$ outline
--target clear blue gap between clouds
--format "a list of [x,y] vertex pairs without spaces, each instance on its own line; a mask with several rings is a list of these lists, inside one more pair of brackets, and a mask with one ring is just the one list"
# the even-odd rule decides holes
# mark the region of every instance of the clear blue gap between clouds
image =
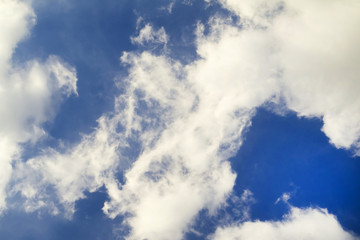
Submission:
[[270,220],[280,219],[283,214],[287,212],[287,205],[282,203],[274,204],[278,197],[287,192],[291,194],[290,204],[297,207],[316,207],[327,208],[329,212],[337,216],[342,226],[346,229],[360,234],[360,196],[359,192],[360,186],[360,157],[352,157],[350,152],[341,149],[337,149],[329,143],[328,139],[321,131],[322,121],[316,118],[298,118],[295,113],[290,113],[283,117],[269,112],[260,108],[253,119],[251,128],[245,136],[245,142],[235,157],[231,159],[232,167],[237,173],[235,190],[239,195],[243,189],[251,189],[257,202],[251,206],[251,219]]
[[61,216],[50,216],[47,212],[43,211],[31,213],[26,213],[22,211],[17,211],[13,209],[5,213],[5,215],[0,218],[0,239],[25,240],[64,240],[62,239],[75,240],[82,239],[95,240],[99,239],[106,240],[114,239],[114,231],[121,223],[122,219],[119,217],[114,220],[112,220],[103,214],[102,210],[103,204],[107,199],[107,195],[103,189],[101,189],[97,192],[93,193],[86,193],[86,198],[76,201],[76,212],[71,220],[65,219]]
[[[350,152],[335,148],[328,142],[328,138],[321,132],[322,120],[315,118],[299,118],[292,111],[285,116],[278,115],[260,107],[252,120],[252,125],[245,134],[243,144],[236,155],[230,159],[232,167],[237,175],[234,193],[239,198],[245,189],[251,190],[255,201],[249,205],[251,220],[272,221],[281,220],[283,216],[289,212],[289,206],[281,201],[276,204],[276,200],[284,193],[288,193],[292,196],[288,203],[296,207],[314,207],[327,208],[330,213],[335,215],[344,229],[360,234],[360,196],[359,192],[360,186],[360,159],[352,157]],[[204,234],[200,236],[192,232],[187,233],[186,239],[204,239],[205,236],[214,232],[224,219],[224,214],[231,214],[234,223],[242,219],[236,213],[237,206],[228,200],[228,205],[219,211],[217,217],[210,217],[206,211],[201,211],[194,225],[195,231]]]

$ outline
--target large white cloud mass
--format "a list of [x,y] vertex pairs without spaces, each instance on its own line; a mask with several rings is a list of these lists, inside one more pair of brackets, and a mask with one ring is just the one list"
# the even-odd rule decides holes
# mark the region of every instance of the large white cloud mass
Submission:
[[359,239],[342,229],[335,216],[329,213],[324,209],[315,209],[311,208],[303,209],[292,207],[290,213],[284,217],[281,221],[270,221],[260,222],[262,221],[247,222],[243,223],[238,226],[229,226],[222,228],[218,228],[215,233],[211,238],[214,240],[259,240],[259,239],[266,240],[284,240],[289,239],[300,240],[305,239],[328,240],[354,240]]
[[23,64],[15,64],[12,58],[13,53],[19,41],[29,34],[29,30],[35,22],[35,15],[28,2],[12,0],[0,0],[0,20],[1,24],[0,33],[0,124],[0,167],[1,171],[0,184],[0,210],[6,209],[6,187],[12,175],[12,164],[21,154],[21,148],[18,144],[30,141],[34,143],[40,138],[46,134],[41,126],[45,122],[51,119],[54,115],[56,107],[62,98],[62,96],[68,96],[73,93],[77,95],[76,88],[76,77],[75,70],[71,67],[64,63],[57,56],[51,56],[44,62],[40,62],[36,60],[32,60]]
[[244,29],[242,33],[247,35],[251,32],[264,32],[268,35],[265,41],[271,44],[274,52],[269,55],[264,55],[272,58],[271,60],[278,67],[281,83],[281,95],[284,99],[288,108],[297,112],[300,116],[317,117],[322,117],[324,122],[323,131],[335,146],[341,148],[349,148],[354,147],[359,155],[360,119],[360,94],[359,74],[360,50],[355,46],[360,39],[359,16],[360,2],[355,0],[340,1],[336,0],[326,1],[300,1],[296,0],[278,1],[274,0],[270,1],[244,1],[220,0],[226,7],[242,18],[241,23]]
[[[231,19],[215,16],[206,24],[198,24],[196,42],[199,59],[185,66],[170,57],[166,52],[155,54],[149,51],[124,53],[120,61],[129,68],[128,78],[119,82],[125,93],[116,98],[114,111],[100,118],[98,128],[72,148],[59,151],[48,149],[43,154],[25,162],[17,162],[13,177],[13,193],[20,192],[24,198],[26,210],[31,211],[43,206],[51,206],[54,213],[58,212],[57,201],[63,205],[70,216],[73,211],[75,201],[84,197],[83,191],[94,191],[105,185],[110,198],[105,204],[103,210],[111,219],[122,214],[132,230],[127,239],[181,239],[192,223],[200,210],[207,209],[211,215],[225,203],[233,188],[236,176],[227,159],[235,154],[241,145],[243,132],[250,124],[257,107],[269,101],[275,101],[305,117],[321,117],[324,122],[323,131],[335,146],[358,151],[360,130],[359,59],[360,55],[358,45],[360,26],[359,2],[335,0],[329,1],[241,1],[221,0],[222,5],[240,17],[236,23]],[[48,100],[53,92],[47,85],[50,73],[61,73],[55,82],[59,84],[56,91],[74,91],[74,72],[55,58],[50,58],[46,64],[32,63],[28,69],[12,74],[12,78],[25,71],[25,77],[19,78],[20,86],[33,82],[42,94],[35,96]],[[333,216],[318,210],[293,210],[286,223],[275,225],[271,223],[249,223],[233,230],[236,234],[244,229],[265,225],[277,237],[278,229],[289,234],[297,232],[286,229],[300,223],[310,224],[316,219],[319,226],[329,224],[341,229]],[[19,111],[25,120],[20,122],[11,133],[17,133],[20,128],[21,137],[12,138],[14,148],[1,163],[9,167],[12,157],[18,149],[16,143],[36,136],[35,131],[45,119],[43,114],[49,107],[38,104],[36,118],[26,111]],[[147,25],[131,40],[144,46],[152,41],[166,44],[170,39],[162,28],[157,31]],[[325,239],[327,233],[318,228],[302,228],[316,239]],[[33,14],[29,9],[20,19],[26,25],[25,19]],[[124,169],[124,182],[120,184],[117,177]],[[37,128],[29,128],[29,117]],[[227,230],[218,230],[217,235],[227,234]],[[37,100],[31,97],[19,105]],[[349,235],[339,230],[340,237]],[[63,66],[62,70],[57,71],[55,66]],[[28,5],[16,2],[21,8]],[[285,235],[296,240],[296,235]],[[1,1],[9,5],[14,1]],[[29,27],[23,27],[25,35]],[[56,194],[57,198],[51,197],[52,192]],[[4,186],[10,177],[5,178]]]

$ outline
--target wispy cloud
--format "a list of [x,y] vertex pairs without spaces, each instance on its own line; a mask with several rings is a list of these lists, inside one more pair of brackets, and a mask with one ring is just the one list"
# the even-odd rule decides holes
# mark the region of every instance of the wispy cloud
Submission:
[[140,29],[139,33],[137,36],[131,37],[131,42],[134,44],[144,45],[145,44],[167,44],[168,40],[168,37],[163,27],[157,30],[154,30],[152,25],[148,24],[147,24],[141,29]]
[[[335,146],[345,148],[357,147],[360,134],[360,122],[359,71],[358,64],[360,55],[357,46],[359,36],[358,1],[311,2],[307,1],[225,1],[221,4],[240,17],[238,22],[221,17],[214,16],[208,23],[199,23],[196,30],[198,59],[186,66],[169,57],[165,51],[158,55],[150,51],[124,53],[120,60],[128,69],[128,77],[121,83],[124,93],[115,99],[115,110],[100,117],[98,128],[76,145],[63,151],[48,149],[43,154],[23,163],[19,162],[13,175],[13,193],[20,192],[25,199],[26,210],[33,211],[45,205],[53,206],[53,212],[57,213],[57,201],[66,208],[69,217],[74,210],[75,201],[84,197],[83,191],[94,191],[103,186],[107,189],[110,200],[105,203],[103,210],[109,217],[126,216],[125,221],[131,228],[129,239],[181,239],[189,229],[199,211],[206,208],[213,216],[231,194],[236,176],[227,160],[237,152],[243,141],[243,135],[258,107],[274,99],[284,99],[287,108],[295,111],[301,116],[322,118],[324,122],[323,131]],[[255,229],[263,226],[272,235],[296,233],[305,218],[321,227],[328,224],[334,227],[334,236],[351,237],[341,229],[333,216],[322,210],[292,208],[291,214],[286,218],[284,223],[257,222],[244,224],[240,227],[218,230],[215,239],[227,239],[222,236],[239,236],[248,228]],[[47,102],[56,91],[75,92],[75,71],[53,57],[46,64],[35,63],[24,73],[30,80],[33,73],[42,81],[34,83],[44,96],[39,102]],[[132,41],[140,45],[150,42],[167,43],[168,38],[164,28],[156,30],[148,23]],[[14,149],[3,162],[9,169],[19,141],[28,141],[30,137],[13,140]],[[49,107],[35,104],[38,108],[36,127],[48,119],[41,114]],[[52,90],[47,89],[46,84],[54,73],[59,85]],[[118,172],[124,173],[124,180],[121,184],[117,177]],[[130,152],[133,145],[139,146],[139,153]],[[295,232],[287,233],[287,226],[295,226]],[[25,11],[23,19],[32,14]],[[20,124],[15,130],[26,128]],[[25,101],[35,101],[35,97]],[[28,114],[21,119],[29,119]]]
[[23,1],[5,0],[0,2],[0,21],[2,22],[0,38],[1,45],[0,50],[0,134],[0,166],[1,170],[0,187],[0,210],[6,209],[6,204],[5,200],[7,196],[6,188],[12,174],[12,165],[14,161],[20,158],[21,152],[21,148],[18,144],[30,141],[34,143],[46,134],[42,128],[43,123],[52,119],[63,95],[77,94],[76,89],[76,82],[77,80],[75,70],[55,56],[50,56],[44,63],[37,60],[31,60],[25,63],[13,63],[12,55],[18,43],[28,35],[31,28],[35,23],[36,17],[29,3]]

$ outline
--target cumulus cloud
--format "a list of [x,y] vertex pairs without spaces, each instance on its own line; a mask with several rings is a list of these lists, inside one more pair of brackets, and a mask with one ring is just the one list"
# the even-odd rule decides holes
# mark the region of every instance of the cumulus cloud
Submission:
[[[356,2],[343,3],[334,1],[329,5],[306,3],[294,1],[266,3],[260,0],[254,3],[246,2],[244,6],[238,5],[239,1],[226,1],[224,5],[240,15],[239,26],[226,19],[215,17],[209,22],[210,34],[203,34],[205,26],[199,25],[197,32],[197,49],[200,59],[186,66],[182,66],[173,62],[165,56],[155,56],[145,52],[138,55],[130,54],[123,58],[130,66],[130,79],[132,92],[138,91],[138,95],[131,95],[131,108],[135,109],[129,118],[137,131],[144,133],[142,121],[148,118],[136,113],[137,104],[143,103],[152,108],[151,112],[160,114],[153,120],[148,119],[145,124],[151,123],[160,126],[160,131],[144,142],[144,150],[130,170],[126,172],[124,186],[110,194],[112,200],[104,205],[104,211],[112,217],[122,214],[131,214],[127,221],[133,230],[129,239],[147,238],[152,239],[180,239],[199,210],[206,208],[211,212],[222,204],[231,191],[235,176],[227,166],[227,159],[237,151],[241,144],[242,131],[249,125],[255,108],[266,102],[278,98],[283,98],[288,108],[297,112],[301,116],[322,117],[324,121],[323,131],[337,147],[349,148],[355,144],[359,136],[358,127],[360,119],[357,113],[359,98],[355,93],[359,87],[357,76],[359,76],[354,60],[359,56],[358,52],[345,49],[354,49],[358,29],[353,23],[357,22]],[[345,29],[338,24],[339,20],[328,20],[334,15],[349,23]],[[176,219],[170,217],[177,215]]]
[[241,17],[240,23],[244,26],[243,34],[249,34],[253,31],[268,33],[268,37],[265,41],[271,43],[275,51],[270,56],[279,68],[282,89],[281,94],[284,98],[288,108],[297,112],[300,116],[315,117],[321,117],[324,122],[323,131],[337,148],[357,148],[360,135],[360,117],[358,109],[360,109],[360,98],[358,93],[360,89],[359,70],[357,66],[360,59],[360,53],[356,45],[360,37],[359,24],[359,1],[343,1],[333,0],[325,3],[321,1],[316,2],[291,0],[285,1],[242,1],[222,0],[223,5]]
[[[287,1],[241,1],[221,0],[224,6],[240,17],[238,22],[214,16],[208,23],[197,25],[196,35],[198,59],[185,66],[164,53],[156,54],[149,51],[124,53],[120,61],[128,67],[128,77],[120,83],[125,92],[116,98],[114,111],[100,118],[98,128],[76,145],[62,152],[51,149],[25,163],[17,164],[14,176],[14,192],[20,192],[26,200],[27,210],[32,211],[54,201],[46,191],[53,191],[70,214],[74,211],[74,202],[83,197],[83,191],[94,191],[102,186],[106,187],[110,200],[105,203],[103,210],[109,217],[126,216],[125,221],[132,229],[128,239],[181,239],[189,229],[198,212],[205,209],[213,216],[231,194],[236,175],[231,169],[228,159],[236,153],[242,144],[242,136],[257,108],[267,102],[283,99],[287,108],[295,111],[301,116],[322,118],[324,122],[323,130],[333,144],[338,147],[349,148],[358,146],[360,122],[359,70],[356,66],[360,55],[356,46],[359,35],[358,1],[340,1],[320,2],[291,0]],[[314,220],[319,228],[329,224],[334,227],[334,236],[351,237],[341,229],[334,216],[324,210],[292,208],[291,213],[283,222],[251,222],[233,228],[218,230],[215,236],[234,236],[262,226],[275,238],[282,234],[288,234],[287,226],[297,231],[301,223]],[[147,42],[167,43],[168,38],[163,28],[155,31],[148,23],[132,41],[143,46]],[[301,236],[320,237],[310,225],[306,225]],[[124,170],[124,180],[121,184],[115,175]],[[68,87],[60,89],[74,89],[74,81],[66,81]],[[73,76],[70,71],[61,71],[60,76]],[[141,150],[134,153],[134,145]]]
[[240,240],[256,240],[261,239],[265,240],[302,239],[331,240],[355,240],[359,238],[345,231],[341,226],[334,215],[330,214],[326,209],[310,208],[302,209],[294,207],[291,207],[289,214],[284,216],[281,221],[251,221],[245,222],[239,225],[222,227],[219,227],[211,238],[214,240],[225,240],[229,239]]
[[[267,98],[257,92],[261,88],[255,88],[245,96],[241,94],[245,89],[232,87],[237,80],[233,77],[244,69],[236,69],[220,81],[216,80],[217,74],[211,80],[206,75],[206,69],[213,68],[212,61],[201,61],[195,65],[187,68],[163,56],[155,56],[145,52],[139,55],[133,54],[123,56],[123,61],[131,64],[129,83],[133,92],[126,97],[138,104],[142,102],[146,109],[151,108],[150,115],[143,115],[144,110],[137,112],[136,106],[131,106],[132,111],[129,118],[134,127],[131,132],[140,132],[144,149],[142,153],[130,169],[125,174],[126,183],[114,193],[110,192],[111,201],[105,204],[104,211],[112,217],[122,214],[131,214],[127,221],[133,230],[129,239],[140,239],[144,238],[155,239],[181,239],[182,235],[199,211],[205,208],[214,215],[218,207],[224,203],[234,184],[235,176],[226,160],[229,156],[233,155],[241,144],[241,133],[248,125],[253,112],[238,98],[251,102],[262,101],[257,98]],[[156,133],[151,126],[151,135],[147,134],[147,124],[155,125]],[[133,124],[137,121],[144,121],[144,123]]]
[[0,2],[0,21],[3,23],[0,31],[0,103],[0,166],[1,170],[0,187],[0,209],[6,208],[6,187],[11,177],[13,160],[19,159],[21,152],[21,148],[18,144],[30,141],[33,143],[46,134],[41,126],[45,122],[51,119],[55,115],[55,110],[63,95],[77,94],[76,89],[76,74],[74,68],[69,66],[56,56],[51,56],[44,62],[40,62],[36,60],[32,60],[22,64],[13,64],[12,55],[18,43],[29,34],[30,28],[35,24],[35,15],[29,3],[24,1],[4,0]]

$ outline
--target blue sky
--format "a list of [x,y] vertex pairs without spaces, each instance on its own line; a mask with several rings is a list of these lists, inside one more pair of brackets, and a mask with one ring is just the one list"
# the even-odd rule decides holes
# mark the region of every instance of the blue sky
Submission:
[[360,55],[357,45],[360,34],[359,3],[355,0],[320,2],[291,0],[281,1],[184,0],[134,1],[71,1],[65,0],[43,1],[2,0],[0,4],[0,43],[0,199],[0,239],[147,239],[151,240],[182,239],[359,239],[360,233],[360,71],[358,67]]

